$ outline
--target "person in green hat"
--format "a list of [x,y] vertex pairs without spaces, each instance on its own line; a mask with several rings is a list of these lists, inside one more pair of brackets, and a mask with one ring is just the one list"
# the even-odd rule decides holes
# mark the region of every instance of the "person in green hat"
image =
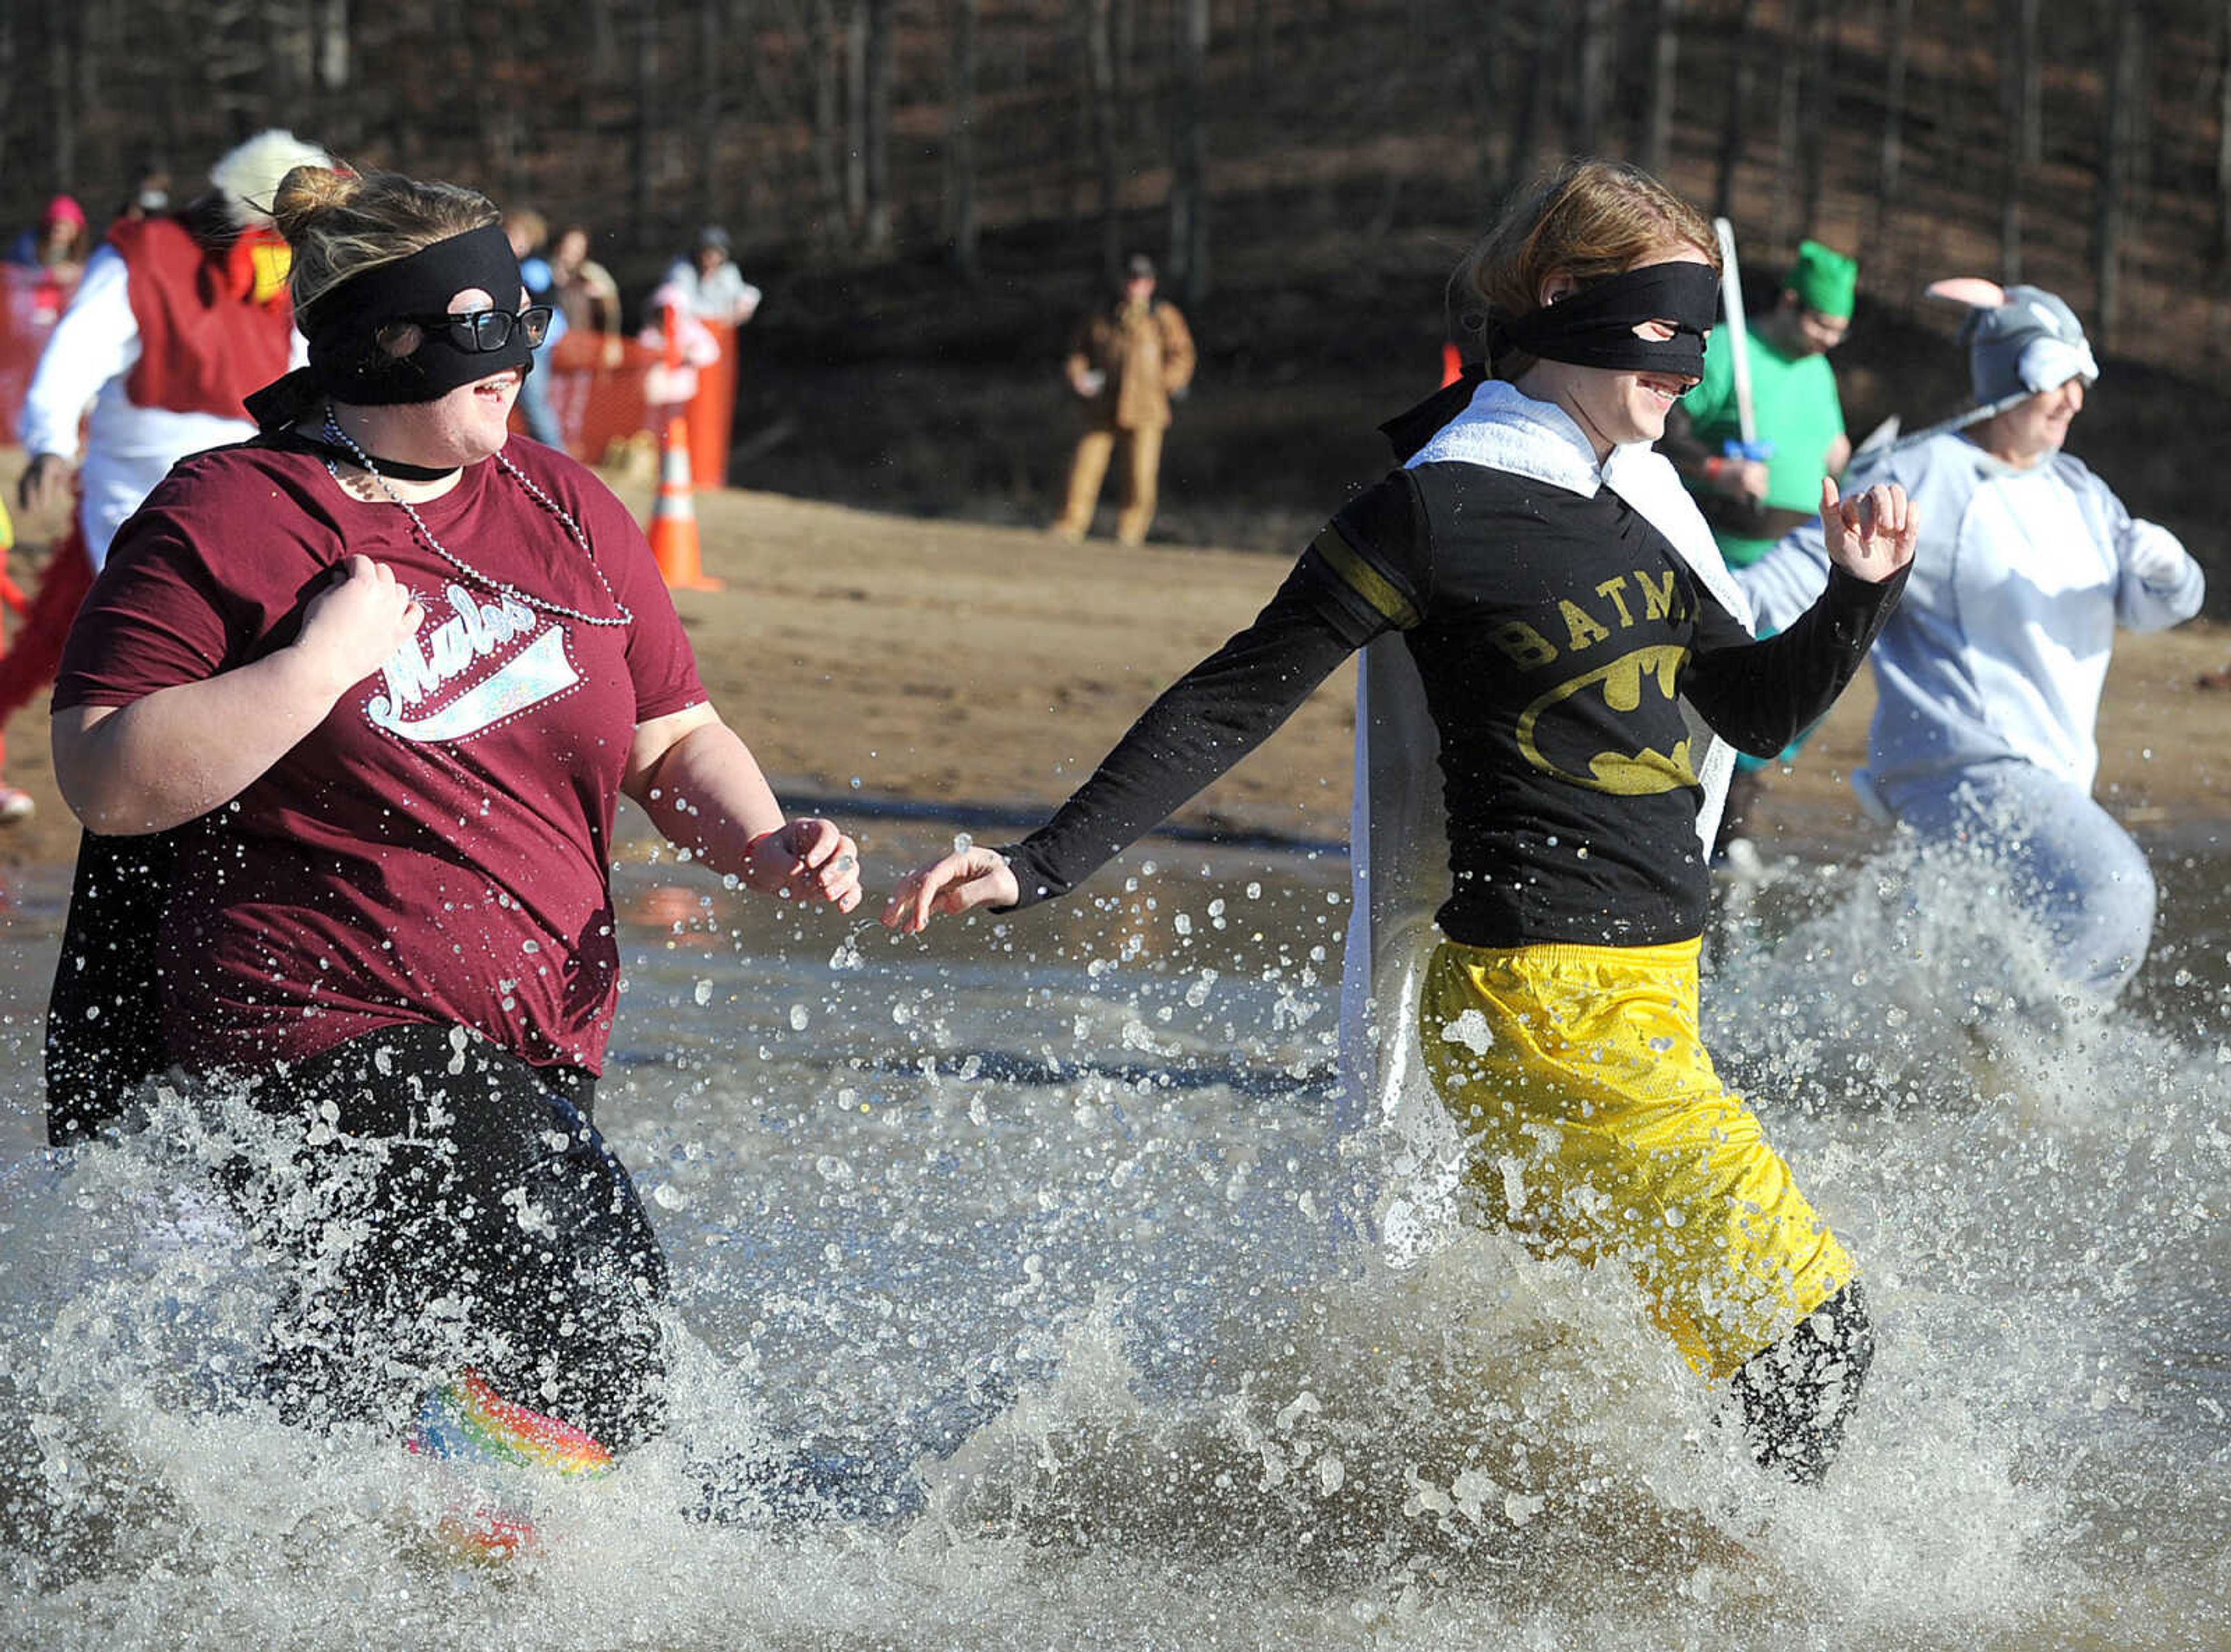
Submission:
[[[1853,312],[1858,274],[1857,261],[1814,241],[1801,241],[1775,305],[1747,326],[1748,367],[1756,445],[1743,451],[1732,328],[1716,328],[1706,348],[1704,378],[1670,414],[1662,448],[1695,496],[1729,567],[1743,569],[1761,559],[1784,533],[1816,517],[1823,478],[1840,474],[1852,452],[1829,353],[1845,339]],[[1740,757],[1720,832],[1720,849],[1742,836],[1769,760]],[[1779,760],[1788,762],[1798,748],[1794,743]]]
[[1729,565],[1741,568],[1758,560],[1784,532],[1816,515],[1822,477],[1840,474],[1851,450],[1829,353],[1845,339],[1853,309],[1858,271],[1857,261],[1808,239],[1801,242],[1775,304],[1746,328],[1754,427],[1763,457],[1729,453],[1730,443],[1740,448],[1742,429],[1730,329],[1717,329],[1707,346],[1704,378],[1670,417],[1664,448],[1696,494]]

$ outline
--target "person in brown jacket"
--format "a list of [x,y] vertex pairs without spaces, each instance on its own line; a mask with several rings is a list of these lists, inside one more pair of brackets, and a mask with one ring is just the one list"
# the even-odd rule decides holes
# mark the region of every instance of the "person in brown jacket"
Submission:
[[1089,423],[1072,460],[1065,508],[1051,531],[1070,541],[1082,540],[1090,528],[1106,470],[1119,442],[1125,448],[1127,486],[1116,536],[1126,545],[1143,543],[1156,506],[1159,463],[1164,433],[1171,421],[1171,396],[1189,384],[1196,362],[1193,343],[1182,316],[1173,305],[1154,300],[1156,273],[1151,259],[1135,255],[1128,260],[1121,298],[1112,308],[1090,317],[1080,328],[1064,368],[1070,387],[1087,403]]

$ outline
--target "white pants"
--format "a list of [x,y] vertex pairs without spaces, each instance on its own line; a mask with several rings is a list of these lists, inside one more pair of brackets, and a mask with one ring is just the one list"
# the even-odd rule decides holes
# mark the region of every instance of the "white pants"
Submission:
[[1877,794],[1902,825],[1932,842],[1961,845],[1981,854],[2001,868],[2053,944],[2060,972],[2071,985],[2106,1000],[2117,996],[2139,968],[2150,942],[2156,902],[2155,883],[2143,851],[2126,832],[2082,790],[2027,763],[2008,759],[1924,777],[1877,783]]

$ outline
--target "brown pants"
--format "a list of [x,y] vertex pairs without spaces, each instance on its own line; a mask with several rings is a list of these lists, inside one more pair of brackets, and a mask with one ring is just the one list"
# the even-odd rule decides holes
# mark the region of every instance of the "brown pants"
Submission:
[[1117,519],[1117,539],[1127,545],[1142,544],[1156,507],[1159,461],[1164,431],[1159,427],[1123,429],[1097,429],[1088,430],[1079,441],[1073,458],[1065,507],[1053,531],[1069,537],[1082,539],[1090,529],[1105,474],[1118,441],[1126,449],[1125,495]]

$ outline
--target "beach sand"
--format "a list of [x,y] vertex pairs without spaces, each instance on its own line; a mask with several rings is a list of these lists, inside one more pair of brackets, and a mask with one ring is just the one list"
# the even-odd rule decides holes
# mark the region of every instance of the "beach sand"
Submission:
[[[708,690],[785,796],[857,805],[862,821],[889,803],[1022,813],[1066,797],[1157,691],[1248,620],[1284,578],[1284,561],[1261,553],[1062,542],[1038,532],[894,517],[742,490],[715,490],[697,496],[704,567],[725,589],[676,594]],[[2161,636],[2119,638],[2102,717],[2101,801],[2140,832],[2200,824],[2231,811],[2231,693],[2195,690],[2194,678],[2231,660],[2231,629],[2195,623]],[[1344,667],[1274,739],[1180,816],[1191,824],[1321,841],[1344,840],[1350,796],[1355,673]],[[1764,847],[1844,853],[1879,835],[1859,814],[1844,777],[1862,757],[1872,692],[1864,674],[1809,745],[1794,772],[1775,776],[1754,824]],[[67,862],[77,832],[54,786],[43,695],[8,727],[8,778],[37,799],[36,817],[0,832],[0,863]],[[641,513],[650,500],[642,481],[618,481],[618,491]],[[36,550],[54,525],[23,520],[18,536]],[[15,578],[28,583],[36,558],[18,552]],[[10,495],[20,454],[0,459]]]

